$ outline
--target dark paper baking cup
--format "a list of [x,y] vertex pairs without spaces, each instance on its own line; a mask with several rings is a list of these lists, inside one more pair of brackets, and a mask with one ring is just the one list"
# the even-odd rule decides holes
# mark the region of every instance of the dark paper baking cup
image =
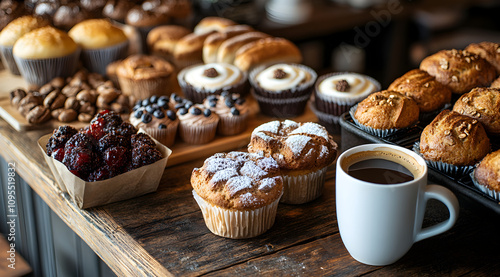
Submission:
[[340,117],[340,116],[333,115],[325,113],[316,109],[314,101],[310,101],[309,106],[318,119],[320,125],[324,126],[330,134],[340,134],[341,130],[340,123],[339,125]]
[[476,179],[474,174],[475,170],[475,168],[470,174],[471,179],[475,187],[485,194],[489,196],[495,200],[498,201],[500,200],[500,191],[496,191],[486,186],[479,183]]
[[2,62],[11,73],[11,74],[16,75],[21,75],[21,74],[18,68],[12,52],[13,48],[14,47],[0,46],[0,57],[2,61]]
[[[439,171],[449,175],[456,176],[461,176],[466,175],[473,171],[474,167],[475,166],[458,166],[438,161],[434,161],[423,159],[426,161],[427,165]],[[413,147],[413,151],[423,157],[423,156],[420,151],[420,145],[419,141],[418,141],[414,143]]]
[[218,134],[223,135],[235,135],[241,133],[247,129],[248,123],[249,113],[247,112],[248,113],[242,115],[236,116],[219,116],[220,120],[218,124],[217,131]]
[[181,70],[177,76],[178,83],[182,90],[185,98],[189,99],[195,103],[203,104],[204,99],[210,95],[220,95],[224,91],[231,93],[236,93],[243,97],[247,95],[250,88],[249,85],[247,75],[246,73],[242,71],[242,77],[239,82],[233,85],[224,87],[214,90],[207,90],[203,88],[194,87],[190,84],[186,82],[184,77],[187,72],[193,68],[199,66],[204,65],[199,63],[194,65],[189,66]]
[[282,118],[286,118],[295,117],[301,115],[304,111],[306,105],[311,95],[306,95],[299,97],[284,99],[279,99],[267,98],[263,96],[257,95],[253,89],[252,94],[258,102],[261,113],[272,117]]
[[78,49],[74,52],[64,57],[41,59],[25,59],[14,55],[16,63],[21,74],[27,83],[31,85],[41,86],[47,83],[56,77],[66,77],[73,76],[77,68],[80,54],[80,49]]
[[[314,88],[314,93],[316,100],[316,108],[320,111],[325,113],[339,116],[346,112],[354,105],[366,98],[370,94],[375,92],[380,91],[381,87],[380,83],[376,80],[369,76],[357,73],[351,72],[336,72],[334,73],[326,74],[319,77],[315,83]],[[318,88],[319,84],[324,80],[330,77],[344,74],[354,74],[362,76],[374,84],[375,87],[374,90],[366,94],[363,94],[358,97],[350,98],[346,98],[330,97],[323,95],[325,94],[318,93],[319,89]]]
[[106,69],[107,65],[117,60],[124,59],[127,55],[129,43],[128,41],[109,47],[100,49],[94,49],[82,50],[81,55],[82,61],[84,66],[91,72],[96,72],[102,75],[106,75]]
[[286,65],[294,66],[298,67],[307,71],[310,73],[311,77],[309,81],[298,86],[294,88],[280,91],[273,91],[267,90],[263,88],[256,82],[256,78],[257,74],[272,65],[266,65],[257,67],[250,71],[249,78],[248,78],[251,86],[255,90],[255,94],[265,97],[269,99],[279,99],[294,98],[302,96],[311,94],[314,87],[317,77],[317,73],[309,67],[299,64],[288,64]]
[[397,128],[387,129],[377,129],[370,127],[364,125],[359,122],[354,116],[355,113],[358,105],[357,104],[353,106],[352,106],[349,111],[351,117],[356,125],[362,130],[372,135],[380,137],[386,137],[394,134],[398,132],[407,130],[410,127],[398,129]]

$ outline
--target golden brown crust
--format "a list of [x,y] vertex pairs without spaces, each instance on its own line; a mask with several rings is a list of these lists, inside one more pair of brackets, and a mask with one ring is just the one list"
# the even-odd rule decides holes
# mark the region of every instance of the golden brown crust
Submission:
[[485,129],[489,134],[500,135],[500,89],[492,88],[475,88],[467,93],[462,95],[454,104],[453,111],[473,118],[482,123]]
[[499,74],[500,74],[500,44],[491,42],[483,42],[479,43],[473,43],[468,46],[464,49],[470,52],[478,55],[487,61],[494,66]]
[[22,36],[27,33],[35,29],[49,25],[49,22],[41,17],[31,16],[32,15],[27,15],[15,19],[8,24],[5,28],[1,29],[0,36],[0,45],[12,47],[17,40]]
[[216,62],[217,58],[217,53],[220,46],[224,41],[233,37],[249,32],[253,30],[253,28],[247,25],[235,25],[227,27],[220,31],[212,34],[205,39],[203,47],[203,59],[204,63]]
[[235,56],[234,64],[242,70],[247,71],[257,66],[262,65],[281,62],[286,63],[302,63],[302,56],[300,51],[297,46],[287,39],[274,37],[270,37],[268,38],[263,38],[240,47]]
[[181,38],[177,43],[174,52],[174,58],[176,62],[183,61],[202,61],[202,54],[203,44],[206,38],[211,34],[216,31],[209,31],[201,34],[191,33]]
[[460,94],[466,93],[475,87],[484,87],[489,86],[496,76],[496,69],[488,62],[479,56],[468,51],[465,51],[453,49],[454,50],[442,50],[432,55],[425,58],[420,64],[420,69],[425,71],[436,78],[436,80],[449,87],[453,93]]
[[241,34],[228,39],[223,42],[220,46],[217,53],[217,62],[221,62],[228,63],[232,64],[234,61],[236,53],[239,48],[247,44],[263,38],[270,37],[266,34],[261,32],[246,32],[248,33]]
[[15,42],[13,49],[13,54],[21,58],[28,59],[35,59],[56,58],[65,56],[75,52],[77,49],[77,45],[65,32],[49,26],[46,26],[32,31],[24,35]]
[[243,210],[251,210],[263,207],[270,204],[278,199],[282,195],[283,189],[283,182],[278,164],[273,159],[260,156],[256,154],[241,152],[232,152],[228,153],[218,153],[206,159],[202,167],[194,169],[191,176],[191,184],[196,193],[206,201],[212,204],[226,209]]
[[261,125],[252,132],[250,143],[247,150],[252,153],[261,153],[266,156],[274,158],[278,163],[281,170],[285,171],[290,170],[296,171],[301,170],[312,172],[330,165],[334,162],[337,154],[337,145],[333,139],[328,133],[324,127],[318,124],[310,122],[304,123],[299,123],[289,120],[283,121],[272,121]]
[[490,150],[490,142],[483,126],[477,120],[450,110],[443,110],[431,123],[424,128],[420,138],[420,152],[426,160],[442,162],[459,166],[473,165],[482,159]]
[[[149,48],[153,50],[157,50],[156,44],[163,44],[169,42],[176,43],[180,39],[190,33],[190,31],[188,28],[178,25],[165,25],[156,27],[149,32],[147,36],[147,44]],[[169,48],[169,52],[173,52],[173,48]]]
[[68,33],[70,37],[84,49],[93,49],[109,47],[115,45],[122,43],[127,41],[128,39],[124,32],[119,28],[113,25],[109,20],[105,19],[90,19],[81,22],[75,25]]
[[370,95],[358,104],[357,108],[354,115],[355,119],[361,124],[376,129],[398,129],[411,126],[417,122],[419,117],[419,108],[416,102],[412,99],[396,91],[384,90]]
[[500,150],[487,154],[485,157],[476,168],[474,172],[474,177],[478,183],[491,189],[496,191],[500,191]]
[[194,28],[194,33],[199,34],[216,31],[220,31],[229,26],[237,25],[237,23],[229,19],[218,17],[204,17]]
[[490,88],[500,88],[500,77],[498,77],[498,78],[494,80],[490,86]]
[[117,66],[116,73],[119,78],[125,78],[133,80],[149,79],[160,78],[165,78],[170,76],[174,71],[174,67],[168,62],[164,60],[159,57],[153,56],[149,56],[140,54],[136,54],[128,57],[124,60]]
[[445,104],[450,103],[452,92],[448,87],[436,81],[434,77],[430,75],[426,72],[418,69],[413,69],[397,79],[388,87],[388,90],[397,91],[415,100],[421,112],[430,112],[442,108]]

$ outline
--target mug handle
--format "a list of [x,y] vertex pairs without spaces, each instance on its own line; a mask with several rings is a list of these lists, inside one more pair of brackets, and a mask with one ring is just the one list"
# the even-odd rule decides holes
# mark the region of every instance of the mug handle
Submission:
[[448,220],[439,223],[429,227],[423,229],[416,235],[415,242],[437,235],[446,231],[450,229],[455,223],[458,217],[459,210],[459,206],[458,201],[455,195],[448,189],[442,186],[438,185],[428,185],[425,190],[424,202],[426,203],[430,199],[435,199],[440,201],[446,205],[449,211],[450,216]]

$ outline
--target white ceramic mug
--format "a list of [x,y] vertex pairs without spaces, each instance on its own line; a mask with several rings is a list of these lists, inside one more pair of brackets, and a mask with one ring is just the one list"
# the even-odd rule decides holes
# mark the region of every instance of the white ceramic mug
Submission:
[[[336,169],[336,211],[340,235],[345,246],[352,257],[363,263],[371,265],[387,265],[393,263],[405,255],[414,243],[449,230],[456,222],[459,211],[459,207],[457,199],[451,191],[444,187],[436,185],[427,185],[427,167],[424,159],[417,154],[403,147],[386,144],[367,144],[354,147],[342,153],[338,159]],[[413,180],[395,184],[377,184],[357,179],[348,174],[349,167],[366,163],[380,163],[381,160],[391,161],[397,164],[393,169],[401,172],[408,171],[413,175]],[[428,199],[437,199],[446,205],[450,215],[449,219],[435,225],[422,229],[422,224]]]

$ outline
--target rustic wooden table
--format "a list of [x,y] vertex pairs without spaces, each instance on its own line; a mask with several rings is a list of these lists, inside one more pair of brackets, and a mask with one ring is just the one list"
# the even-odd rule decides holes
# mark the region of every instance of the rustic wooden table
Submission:
[[[214,276],[227,275],[292,276],[355,275],[396,275],[400,276],[423,275],[454,275],[491,276],[500,274],[500,258],[498,234],[500,223],[496,215],[468,203],[461,202],[461,212],[457,224],[447,233],[416,243],[402,259],[391,265],[383,267],[375,267],[362,264],[353,259],[346,250],[339,235],[335,211],[334,189],[335,184],[333,167],[329,172],[323,196],[313,202],[302,205],[280,205],[274,226],[267,232],[255,238],[242,240],[230,240],[213,235],[206,227],[199,209],[192,196],[189,180],[192,169],[202,165],[204,158],[169,167],[165,170],[158,191],[138,198],[86,210],[79,209],[68,195],[57,190],[51,173],[36,143],[37,139],[51,130],[38,130],[19,133],[0,118],[0,143],[1,155],[8,161],[15,161],[18,173],[64,222],[80,236],[110,267],[119,276],[186,276],[203,275]],[[439,204],[433,204],[427,214],[425,224],[431,224],[447,217],[447,211]]]

